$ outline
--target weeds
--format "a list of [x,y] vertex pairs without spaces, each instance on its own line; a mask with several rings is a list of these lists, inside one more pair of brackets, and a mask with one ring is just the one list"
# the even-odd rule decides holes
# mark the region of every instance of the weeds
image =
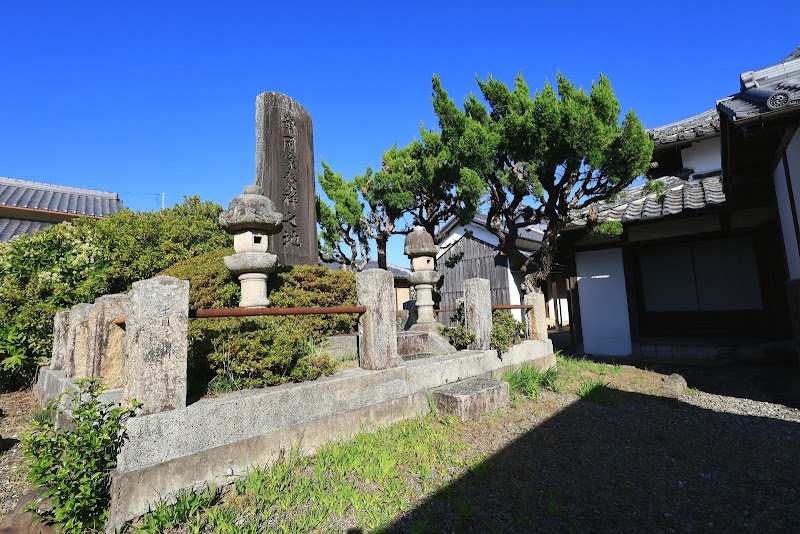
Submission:
[[612,388],[609,387],[610,383],[604,382],[599,378],[582,380],[577,392],[577,394],[583,399],[592,402],[602,404],[610,403]]
[[558,373],[555,367],[542,371],[526,363],[519,370],[507,372],[503,377],[504,381],[508,382],[512,391],[524,393],[528,398],[534,398],[538,397],[540,386],[555,391],[559,391],[560,389],[557,383]]

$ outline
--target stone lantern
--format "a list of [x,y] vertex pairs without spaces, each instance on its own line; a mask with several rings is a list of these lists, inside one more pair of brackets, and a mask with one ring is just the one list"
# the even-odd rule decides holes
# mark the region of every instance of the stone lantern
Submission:
[[268,274],[274,271],[277,265],[277,256],[267,252],[268,237],[282,231],[283,215],[275,210],[273,202],[263,194],[262,188],[257,185],[250,185],[244,188],[244,194],[235,197],[231,202],[227,211],[223,211],[219,216],[219,224],[227,232],[233,234],[235,254],[224,257],[225,266],[233,275],[238,277],[241,285],[241,294],[240,307],[244,308],[268,306],[269,302],[267,295],[267,282]]
[[435,270],[435,257],[438,251],[431,235],[422,226],[415,226],[405,239],[404,252],[410,259],[412,272],[410,276],[410,281],[414,286],[416,297],[417,319],[411,330],[437,331],[439,324],[434,317],[432,293],[433,287],[442,276]]

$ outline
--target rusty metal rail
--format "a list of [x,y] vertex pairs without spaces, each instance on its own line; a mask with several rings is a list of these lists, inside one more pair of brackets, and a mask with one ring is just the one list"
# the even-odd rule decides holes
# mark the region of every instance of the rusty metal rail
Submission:
[[198,309],[189,311],[189,318],[211,318],[234,317],[265,316],[288,315],[316,315],[347,314],[351,313],[362,314],[366,312],[366,307],[362,306],[340,306],[338,307],[306,307],[284,308],[236,308],[214,309]]
[[[507,310],[510,309],[531,309],[535,306],[532,305],[518,304],[498,304],[490,306],[493,309]],[[433,309],[434,313],[447,313],[457,311],[453,308],[446,309]]]

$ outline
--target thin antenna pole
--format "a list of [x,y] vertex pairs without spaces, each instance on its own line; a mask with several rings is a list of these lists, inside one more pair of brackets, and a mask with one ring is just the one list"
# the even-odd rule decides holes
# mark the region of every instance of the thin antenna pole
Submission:
[[165,209],[165,194],[163,191],[161,194],[161,208],[162,210]]

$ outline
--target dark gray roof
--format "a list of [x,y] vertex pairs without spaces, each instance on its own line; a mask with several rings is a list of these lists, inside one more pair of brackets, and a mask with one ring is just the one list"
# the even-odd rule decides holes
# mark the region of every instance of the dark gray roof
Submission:
[[[671,176],[657,179],[664,182],[666,187],[663,202],[659,202],[656,192],[648,193],[646,183],[626,190],[614,201],[594,204],[592,208],[597,218],[597,223],[610,222],[625,222],[658,218],[681,213],[688,210],[696,210],[724,204],[726,200],[720,175],[689,181],[679,177]],[[589,215],[589,207],[571,212],[568,230],[587,226]]]
[[701,138],[712,137],[720,134],[720,120],[718,110],[712,109],[699,114],[676,122],[648,130],[648,133],[653,141],[656,149],[662,146],[677,143],[696,140]]
[[9,240],[15,236],[25,234],[31,234],[37,231],[48,227],[56,223],[52,222],[48,222],[9,218],[4,218],[0,217],[0,242],[4,242]]
[[[542,241],[543,235],[548,223],[544,222],[537,225],[531,225],[519,229],[518,234],[518,238],[532,241],[538,243]],[[456,218],[453,218],[444,225],[436,234],[441,242],[443,236],[455,227],[458,226]],[[473,217],[472,224],[481,227],[485,227],[487,220],[487,215],[479,213]],[[504,228],[504,233],[508,233]]]
[[735,122],[796,108],[795,111],[800,111],[800,58],[797,50],[780,63],[760,70],[744,72],[740,76],[740,92],[717,102],[717,107],[721,113],[725,113],[729,120]]
[[[387,266],[387,270],[392,273],[393,277],[397,280],[407,280],[411,274],[411,270],[388,263]],[[337,270],[342,268],[341,264],[334,262],[321,262],[320,264],[331,269]],[[369,261],[363,270],[375,269],[378,268],[378,261]]]
[[68,214],[102,217],[108,216],[122,209],[123,203],[116,193],[103,191],[56,185],[4,177],[0,177],[0,206],[23,208]]

